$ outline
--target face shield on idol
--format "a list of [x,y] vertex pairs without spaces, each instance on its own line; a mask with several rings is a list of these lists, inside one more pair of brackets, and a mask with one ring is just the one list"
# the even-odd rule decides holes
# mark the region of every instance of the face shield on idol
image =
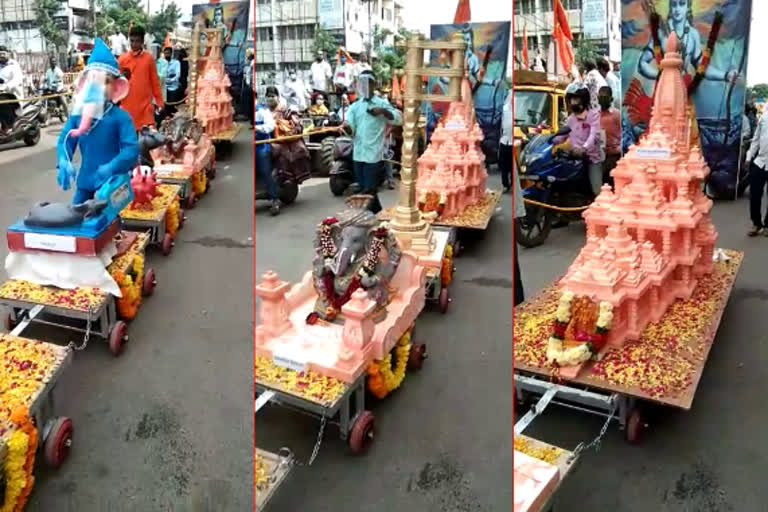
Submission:
[[358,97],[365,99],[371,99],[375,88],[374,79],[373,75],[366,73],[362,73],[357,82],[357,93]]
[[80,122],[78,128],[71,131],[69,136],[78,136],[87,132],[93,122],[97,122],[103,117],[108,101],[118,102],[126,96],[128,91],[128,82],[124,78],[115,76],[108,71],[94,68],[84,70],[76,80],[75,93],[73,97],[71,115],[80,115]]

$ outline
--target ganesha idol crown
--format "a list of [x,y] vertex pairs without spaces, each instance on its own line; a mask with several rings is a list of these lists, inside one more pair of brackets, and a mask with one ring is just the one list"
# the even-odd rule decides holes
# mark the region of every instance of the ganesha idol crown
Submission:
[[559,284],[563,291],[548,348],[548,359],[562,366],[579,365],[608,346],[620,347],[626,340],[638,338],[648,324],[659,320],[676,299],[690,297],[700,277],[712,271],[714,245],[717,235],[710,217],[712,203],[702,192],[702,182],[710,172],[699,148],[690,144],[690,109],[682,76],[677,36],[673,33],[669,38],[656,89],[649,134],[629,150],[612,172],[616,190],[605,185],[594,202],[583,214],[586,223],[587,237],[586,243]]

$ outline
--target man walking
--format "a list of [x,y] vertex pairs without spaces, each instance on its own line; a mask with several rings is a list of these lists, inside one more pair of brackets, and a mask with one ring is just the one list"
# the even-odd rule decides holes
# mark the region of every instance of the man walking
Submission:
[[130,41],[131,49],[119,58],[119,67],[124,76],[129,80],[130,88],[128,95],[122,102],[121,107],[131,115],[136,131],[140,130],[143,126],[154,126],[155,122],[154,115],[155,109],[160,109],[164,107],[159,81],[154,60],[150,54],[144,50],[144,43],[145,31],[143,27],[134,27],[130,34]]
[[110,40],[111,51],[113,55],[116,59],[120,57],[127,49],[128,45],[128,40],[122,32],[120,28],[117,28],[115,33],[109,38]]
[[750,215],[753,227],[748,231],[748,236],[753,237],[759,234],[768,236],[768,210],[764,218],[761,214],[762,200],[768,179],[768,144],[768,109],[759,119],[746,159],[749,163],[750,177]]
[[377,191],[381,177],[385,140],[385,134],[388,123],[398,126],[402,124],[402,116],[393,106],[383,99],[374,96],[375,81],[372,71],[364,71],[357,80],[357,90],[358,100],[351,105],[347,113],[345,124],[340,129],[350,128],[353,134],[353,155],[355,175],[362,194],[372,195],[374,199],[371,208],[374,214],[382,210]]

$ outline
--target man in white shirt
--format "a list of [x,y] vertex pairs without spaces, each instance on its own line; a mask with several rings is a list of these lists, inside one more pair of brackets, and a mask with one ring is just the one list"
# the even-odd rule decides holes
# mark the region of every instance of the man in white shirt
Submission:
[[287,101],[288,108],[297,112],[304,112],[307,108],[310,97],[306,89],[302,80],[298,78],[295,70],[291,70],[289,74],[289,80],[286,82],[283,93]]
[[597,67],[600,74],[605,80],[606,84],[611,88],[613,99],[613,108],[621,108],[621,92],[620,81],[612,71],[612,67],[607,58],[598,59]]
[[122,55],[127,49],[128,45],[128,41],[126,37],[118,27],[115,34],[109,37],[110,42],[111,50],[113,54],[116,58]]
[[344,93],[349,92],[353,82],[354,71],[351,65],[347,63],[345,55],[342,54],[339,59],[339,63],[334,72],[333,83],[338,93]]
[[750,185],[750,215],[753,226],[748,232],[748,236],[752,237],[760,234],[768,236],[768,211],[764,218],[761,214],[762,199],[768,180],[768,109],[758,121],[746,159],[749,164]]
[[353,85],[356,90],[357,86],[356,83],[362,73],[366,71],[373,71],[369,63],[367,54],[363,52],[359,57],[359,61],[354,67],[354,72]]
[[325,58],[323,51],[318,51],[315,62],[311,66],[312,87],[314,93],[320,93],[324,94],[328,92],[328,85],[329,81],[332,77],[332,71],[330,65]]
[[[23,72],[17,61],[11,58],[11,54],[6,47],[0,45],[0,78],[3,82],[0,86],[0,93],[10,94],[17,98],[23,98],[23,89],[24,79]],[[0,124],[2,131],[7,132],[11,127],[15,121],[21,110],[19,102],[0,104]]]
[[[56,94],[63,91],[63,72],[56,63],[55,57],[49,57],[49,67],[46,71],[44,81],[44,94]],[[66,106],[63,97],[59,96],[54,98],[56,102],[63,111],[66,112]]]
[[590,95],[590,102],[589,109],[600,109],[598,98],[600,88],[608,85],[605,79],[598,70],[595,61],[590,58],[583,61],[583,68],[581,72],[584,77],[584,84],[588,90]]

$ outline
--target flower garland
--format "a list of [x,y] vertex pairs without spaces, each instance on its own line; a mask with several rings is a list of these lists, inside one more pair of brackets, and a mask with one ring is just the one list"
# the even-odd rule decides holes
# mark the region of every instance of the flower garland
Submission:
[[449,244],[446,247],[444,255],[442,262],[441,271],[441,283],[442,287],[446,287],[450,285],[452,281],[453,273],[453,246]]
[[19,408],[13,412],[11,418],[16,426],[7,443],[7,450],[4,470],[6,486],[4,500],[0,512],[21,512],[24,508],[34,484],[34,478],[32,474],[37,446],[37,431],[29,415],[28,411],[24,408]]
[[[584,329],[584,323],[589,323],[588,319],[584,321],[583,305],[590,299],[584,298],[576,308],[576,314],[580,317],[573,319],[578,321],[575,327],[571,325],[574,295],[571,291],[566,291],[561,296],[556,313],[552,331],[548,340],[547,355],[547,360],[556,363],[561,366],[571,366],[579,364],[598,354],[605,345],[613,317],[613,305],[605,301],[599,303],[599,313],[595,324],[595,332],[593,335]],[[578,344],[569,346],[565,338],[571,338],[571,333]]]
[[409,358],[411,345],[410,329],[399,339],[393,351],[395,355],[395,368],[393,372],[392,367],[392,353],[388,353],[385,358],[379,361],[372,361],[369,365],[367,370],[368,378],[368,388],[376,398],[382,399],[394,390],[400,387],[405,377],[407,364]]
[[178,195],[171,202],[167,208],[165,216],[166,232],[173,237],[175,237],[178,231],[179,225],[179,210],[180,208]]
[[337,224],[338,220],[334,217],[328,217],[322,221],[318,229],[319,233],[319,239],[321,255],[323,256],[325,265],[329,267],[332,263],[332,259],[337,255],[337,248],[331,234],[333,230],[333,226]]
[[[144,269],[144,256],[140,253],[136,253],[131,266],[127,272],[117,271],[113,273],[113,277],[120,288],[122,297],[116,299],[117,310],[120,317],[126,320],[132,320],[136,316],[141,303]],[[131,276],[131,272],[135,275],[135,279]]]
[[384,227],[378,227],[373,233],[373,238],[369,246],[359,272],[361,276],[367,275],[372,276],[376,273],[376,268],[380,261],[380,255],[381,251],[384,246],[385,239],[388,237],[388,230]]
[[202,196],[206,192],[206,188],[208,178],[205,170],[202,170],[195,173],[191,176],[191,180],[192,188],[196,196]]

